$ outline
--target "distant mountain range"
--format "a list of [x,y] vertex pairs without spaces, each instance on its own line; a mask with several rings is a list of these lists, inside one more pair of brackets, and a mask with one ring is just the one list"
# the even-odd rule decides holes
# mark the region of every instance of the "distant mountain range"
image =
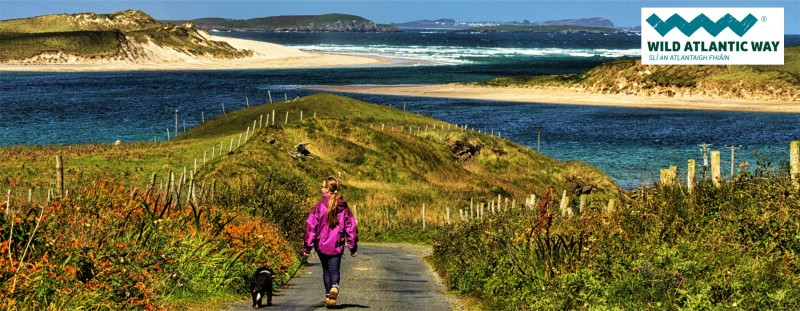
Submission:
[[[458,22],[453,19],[421,20],[409,22],[391,24],[402,29],[434,29],[447,30],[506,31],[538,31],[547,32],[554,31],[558,32],[563,31],[581,31],[589,29],[601,32],[620,32],[609,19],[598,17],[592,18],[553,20],[535,22],[531,22],[527,20],[520,22],[516,21],[508,22],[493,22],[489,21],[477,22]],[[538,27],[536,26],[567,26],[565,27]]]
[[551,26],[560,25],[583,26],[592,27],[596,27],[615,28],[614,24],[609,20],[605,18],[597,17],[592,18],[574,19],[553,20],[540,22],[535,22],[530,24],[537,25],[547,25]]
[[601,17],[574,19],[554,20],[535,22],[524,21],[500,22],[459,22],[453,19],[421,20],[387,25],[379,24],[359,16],[344,14],[326,14],[318,15],[278,16],[247,19],[205,18],[189,20],[165,20],[164,22],[178,25],[188,23],[195,25],[198,29],[224,31],[278,31],[301,32],[401,32],[405,29],[434,29],[454,31],[499,32],[548,32],[571,33],[583,32],[598,33],[614,33],[627,31],[615,27],[612,21]]
[[205,18],[190,20],[168,20],[163,22],[171,23],[177,25],[187,23],[191,23],[200,29],[208,30],[231,31],[279,31],[312,32],[393,32],[402,31],[398,28],[391,25],[381,25],[359,16],[343,14],[325,14],[321,15],[279,16],[245,19]]

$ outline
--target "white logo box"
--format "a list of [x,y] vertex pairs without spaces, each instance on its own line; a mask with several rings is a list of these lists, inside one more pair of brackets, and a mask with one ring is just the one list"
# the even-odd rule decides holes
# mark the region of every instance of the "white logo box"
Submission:
[[[784,8],[641,8],[641,64],[650,65],[784,65]],[[685,24],[681,22],[673,23],[668,20],[676,14],[685,20]],[[648,21],[654,14],[661,22],[654,27]],[[657,31],[655,27],[663,27],[670,30],[663,35]],[[745,29],[750,25],[748,29],[739,36],[732,28]],[[697,28],[694,32],[687,36],[681,29],[691,30]],[[711,34],[721,29],[716,36]],[[700,15],[705,15],[706,20]]]

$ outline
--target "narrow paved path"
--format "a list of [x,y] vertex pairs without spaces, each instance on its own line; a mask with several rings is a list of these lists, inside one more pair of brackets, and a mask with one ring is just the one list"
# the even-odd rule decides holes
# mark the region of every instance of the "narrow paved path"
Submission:
[[[400,244],[360,244],[357,257],[350,257],[346,251],[342,261],[341,272],[340,292],[337,309],[402,310],[444,310],[459,309],[457,300],[446,294],[445,288],[422,258],[431,253],[430,247]],[[292,279],[287,286],[273,297],[274,306],[265,308],[265,310],[324,310],[324,288],[322,280],[322,273],[318,257],[313,253],[309,259],[309,264]],[[225,310],[252,310],[249,301],[229,305]]]

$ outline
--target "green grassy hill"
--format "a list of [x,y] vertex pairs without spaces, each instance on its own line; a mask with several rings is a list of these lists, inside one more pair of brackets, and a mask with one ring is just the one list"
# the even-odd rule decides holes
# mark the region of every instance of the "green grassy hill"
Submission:
[[[318,196],[318,184],[322,177],[331,175],[340,177],[348,187],[347,194],[351,203],[359,206],[366,235],[381,239],[387,228],[382,226],[387,209],[396,223],[395,231],[409,231],[419,227],[421,206],[426,203],[428,224],[443,225],[448,206],[455,220],[459,208],[468,208],[471,199],[476,203],[496,199],[498,195],[515,200],[518,207],[531,194],[542,195],[548,186],[567,191],[572,198],[579,189],[595,189],[591,198],[604,203],[618,193],[617,187],[598,170],[582,163],[563,163],[542,155],[524,146],[492,136],[458,129],[440,121],[382,106],[377,106],[334,95],[320,94],[287,103],[261,106],[242,111],[240,115],[226,115],[226,122],[198,126],[186,137],[205,136],[218,130],[219,124],[235,124],[252,120],[277,108],[278,122],[283,121],[287,110],[291,119],[297,120],[302,110],[306,120],[260,134],[230,160],[217,163],[201,174],[205,179],[225,180],[232,188],[247,188],[246,193],[258,193],[257,188],[269,192],[269,187],[278,187],[280,193],[305,199],[307,205]],[[299,142],[307,142],[313,160],[294,160],[289,154]],[[236,200],[237,205],[265,205],[260,195],[249,195]],[[297,190],[284,187],[288,180],[290,184],[303,186]],[[267,176],[285,181],[277,184]],[[310,119],[315,112],[318,118]],[[281,204],[276,200],[272,206]]]
[[210,29],[244,31],[324,31],[347,32],[366,32],[399,31],[396,27],[385,25],[379,25],[369,20],[359,16],[343,14],[324,14],[318,15],[278,16],[257,18],[242,20],[218,18],[204,18],[185,21],[164,21],[176,24],[188,22],[195,24],[202,29]]
[[[418,221],[417,212],[403,212],[404,207],[420,208],[424,202],[439,223],[443,222],[447,206],[456,214],[458,208],[468,207],[471,198],[475,203],[495,199],[498,195],[515,200],[518,207],[531,194],[541,196],[550,185],[560,193],[565,190],[571,198],[584,189],[591,189],[593,200],[604,203],[618,194],[618,187],[599,170],[580,162],[560,162],[521,145],[491,135],[457,129],[455,125],[396,109],[328,94],[318,94],[293,101],[261,105],[225,114],[198,126],[168,143],[133,143],[120,145],[20,146],[0,148],[0,188],[32,189],[37,194],[54,187],[52,176],[54,155],[64,154],[68,183],[77,187],[103,177],[138,186],[150,184],[153,173],[162,181],[170,170],[180,174],[184,168],[193,169],[196,160],[199,164],[197,177],[209,185],[214,182],[232,187],[258,187],[270,181],[264,176],[277,176],[295,181],[301,188],[284,190],[303,199],[306,205],[317,198],[317,182],[327,175],[339,176],[349,187],[348,193],[354,203],[376,209],[389,207],[402,218]],[[229,147],[238,145],[240,135],[257,120],[267,119],[274,109],[277,124],[256,132],[242,148],[228,154]],[[290,154],[299,142],[307,142],[312,158],[302,160],[294,159]],[[289,124],[282,124],[289,111]],[[241,196],[242,201],[257,197]],[[298,121],[302,110],[305,120]],[[224,152],[220,159],[220,144]],[[212,160],[212,149],[217,154]]]
[[668,96],[697,95],[722,98],[743,99],[800,101],[800,46],[785,47],[783,66],[734,66],[642,65],[639,59],[619,59],[599,65],[582,74],[551,76],[497,78],[480,84],[491,86],[505,86],[514,85],[537,86],[578,87],[593,92],[607,94],[627,94]]
[[143,53],[141,46],[150,42],[165,48],[170,48],[190,55],[223,58],[238,58],[252,55],[252,51],[237,50],[226,43],[208,40],[207,36],[201,33],[191,24],[177,26],[159,22],[141,11],[126,11],[109,14],[82,13],[70,15],[66,14],[48,15],[29,18],[0,21],[0,62],[19,61],[36,62],[63,62],[72,57],[85,60],[107,59],[139,61]]
[[[196,160],[200,163],[196,178],[237,190],[235,205],[250,205],[250,200],[263,200],[264,194],[251,195],[263,186],[274,182],[268,176],[291,181],[298,189],[281,188],[279,192],[267,191],[297,198],[289,201],[310,204],[317,198],[317,184],[325,175],[339,176],[348,187],[347,193],[353,203],[377,212],[389,208],[398,221],[419,222],[418,209],[426,203],[432,223],[443,224],[447,206],[455,216],[459,208],[468,207],[471,199],[477,204],[500,196],[514,200],[519,207],[532,193],[540,197],[548,186],[561,193],[565,189],[570,197],[585,189],[592,189],[591,199],[604,203],[620,191],[611,179],[595,168],[579,162],[564,163],[542,155],[527,147],[491,135],[461,130],[444,122],[395,109],[328,94],[319,94],[293,101],[261,105],[225,114],[198,126],[168,143],[136,143],[119,146],[103,145],[82,145],[59,147],[0,147],[0,187],[32,188],[36,194],[54,186],[52,175],[54,154],[65,153],[68,182],[74,185],[89,183],[102,176],[139,186],[149,184],[154,173],[161,181],[170,169],[180,174],[184,168],[193,169]],[[244,146],[228,155],[228,147],[239,144],[239,135],[256,120],[269,117],[274,109],[278,125],[255,133]],[[290,154],[299,142],[307,142],[312,159],[295,160]],[[282,124],[288,111],[290,116],[288,125]],[[220,144],[225,153],[219,158]],[[305,120],[298,121],[302,110]],[[212,162],[212,148],[217,155]],[[203,166],[204,157],[208,164]]]
[[[345,184],[344,195],[357,214],[362,240],[429,242],[432,235],[453,229],[445,224],[448,207],[454,223],[459,221],[459,209],[468,209],[470,204],[508,198],[516,201],[516,211],[531,193],[541,197],[548,186],[569,195],[587,191],[590,205],[604,204],[610,198],[616,198],[619,190],[606,175],[583,163],[556,161],[518,144],[494,136],[464,130],[435,119],[330,94],[319,94],[290,101],[255,106],[218,116],[166,143],[136,143],[30,147],[0,147],[0,189],[11,190],[10,212],[0,212],[0,248],[4,253],[0,263],[14,268],[0,273],[0,286],[14,290],[0,292],[0,307],[11,309],[38,309],[49,306],[58,309],[97,309],[120,304],[133,309],[169,306],[183,310],[183,303],[214,308],[214,301],[246,298],[245,278],[258,265],[274,266],[282,281],[299,261],[297,247],[301,242],[303,223],[309,208],[320,198],[319,183],[325,176],[335,175]],[[45,204],[46,191],[54,188],[54,156],[63,155],[68,198]],[[306,141],[310,156],[297,156],[295,145]],[[422,231],[421,208],[425,204],[427,229]],[[274,110],[276,125],[266,124]],[[25,243],[31,243],[31,252],[26,251]]]

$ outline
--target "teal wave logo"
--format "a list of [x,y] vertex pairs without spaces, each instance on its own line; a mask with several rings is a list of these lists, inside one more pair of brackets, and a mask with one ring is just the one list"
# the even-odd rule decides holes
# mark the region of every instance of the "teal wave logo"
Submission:
[[665,21],[664,21],[655,14],[653,14],[645,20],[663,37],[674,28],[678,28],[683,33],[687,36],[690,36],[700,28],[704,28],[708,33],[715,37],[726,28],[729,28],[740,37],[747,33],[758,20],[754,15],[748,14],[743,20],[739,21],[730,14],[727,14],[715,22],[708,18],[705,14],[701,14],[695,17],[690,23],[678,14],[674,14]]

